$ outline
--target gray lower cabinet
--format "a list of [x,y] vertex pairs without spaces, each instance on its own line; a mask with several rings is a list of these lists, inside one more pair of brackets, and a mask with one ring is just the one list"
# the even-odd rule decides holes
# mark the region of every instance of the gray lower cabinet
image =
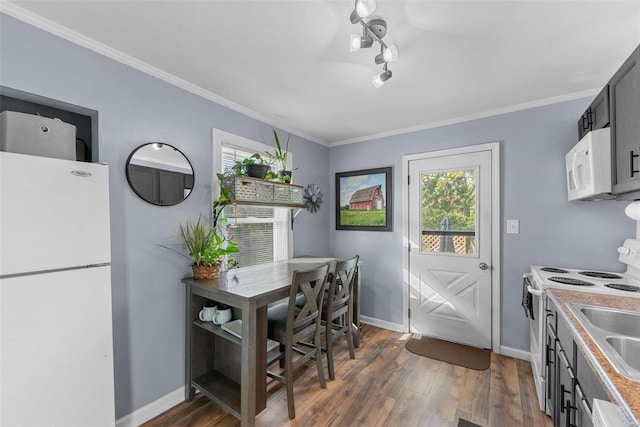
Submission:
[[[640,45],[625,62],[612,78],[609,83],[612,149],[613,191],[614,196],[632,192],[640,191]],[[619,198],[640,198],[640,193]]]
[[558,416],[556,409],[556,391],[558,387],[557,384],[557,363],[556,352],[558,345],[558,341],[554,331],[551,327],[550,323],[547,324],[547,345],[546,349],[547,353],[547,377],[546,375],[547,380],[546,387],[547,385],[546,395],[547,399],[546,404],[547,411],[554,422],[555,426],[555,421]]
[[575,418],[574,389],[576,381],[572,366],[564,349],[560,346],[557,352],[557,367],[558,371],[557,378],[557,388],[556,409],[557,416],[554,421],[556,426],[563,427],[573,426]]
[[[573,339],[567,322],[560,316],[556,314],[557,309],[551,300],[547,300],[548,310],[548,328],[549,336],[547,344],[548,352],[548,404],[552,407],[551,416],[555,427],[593,427],[591,411],[593,398],[609,401],[608,397],[581,349],[576,344]],[[552,328],[551,318],[557,323],[556,327]]]
[[546,350],[546,408],[552,420],[556,420],[556,395],[557,371],[556,352],[558,345],[558,340],[556,335],[557,325],[557,313],[551,301],[547,299],[546,318],[547,335]]
[[589,427],[593,426],[592,417],[591,418],[593,398],[602,400],[609,401],[607,394],[597,378],[591,367],[588,363],[584,355],[581,351],[577,351],[575,367],[577,380],[576,389],[576,415],[577,426],[584,426]]

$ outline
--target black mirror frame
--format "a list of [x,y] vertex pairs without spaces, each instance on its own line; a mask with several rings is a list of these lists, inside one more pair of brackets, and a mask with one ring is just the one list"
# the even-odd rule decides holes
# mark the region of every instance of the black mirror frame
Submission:
[[[195,172],[192,164],[189,159],[181,150],[170,144],[155,141],[142,144],[136,147],[129,155],[125,164],[125,175],[130,188],[139,198],[148,203],[157,206],[174,206],[186,200],[191,194],[195,185]],[[189,165],[192,172],[191,176],[192,176],[191,190],[187,196],[180,200],[174,203],[161,203],[148,199],[137,189],[133,182],[130,171],[130,162],[134,155],[142,148],[152,144],[161,144],[172,148],[183,156]]]

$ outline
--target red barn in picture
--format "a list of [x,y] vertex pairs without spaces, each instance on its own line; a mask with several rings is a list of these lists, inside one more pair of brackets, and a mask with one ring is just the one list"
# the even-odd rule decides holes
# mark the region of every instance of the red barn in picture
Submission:
[[355,191],[352,195],[349,202],[349,210],[380,210],[385,209],[385,205],[384,196],[381,189],[381,185],[378,185],[366,188]]

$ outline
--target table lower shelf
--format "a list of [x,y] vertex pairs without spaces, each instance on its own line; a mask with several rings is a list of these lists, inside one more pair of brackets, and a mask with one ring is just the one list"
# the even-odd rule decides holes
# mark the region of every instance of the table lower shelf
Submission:
[[235,416],[241,418],[240,397],[240,385],[217,371],[211,371],[191,381],[193,386],[208,397],[208,398],[224,407]]

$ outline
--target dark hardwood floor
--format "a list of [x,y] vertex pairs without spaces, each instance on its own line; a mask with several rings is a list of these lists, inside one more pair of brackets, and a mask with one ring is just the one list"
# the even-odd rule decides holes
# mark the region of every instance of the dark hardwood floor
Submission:
[[[268,427],[285,426],[457,426],[459,417],[486,427],[539,426],[551,427],[551,420],[539,410],[529,362],[492,353],[491,367],[484,371],[477,371],[422,357],[406,351],[404,347],[409,335],[364,325],[360,348],[356,349],[356,360],[349,359],[345,340],[340,340],[336,346],[336,380],[327,382],[327,389],[320,388],[314,363],[300,370],[295,382],[296,419],[288,420],[285,388],[278,382],[268,382],[268,407],[257,416],[255,425]],[[201,395],[190,402],[182,403],[144,424],[145,427],[166,426],[239,426],[241,422]]]

